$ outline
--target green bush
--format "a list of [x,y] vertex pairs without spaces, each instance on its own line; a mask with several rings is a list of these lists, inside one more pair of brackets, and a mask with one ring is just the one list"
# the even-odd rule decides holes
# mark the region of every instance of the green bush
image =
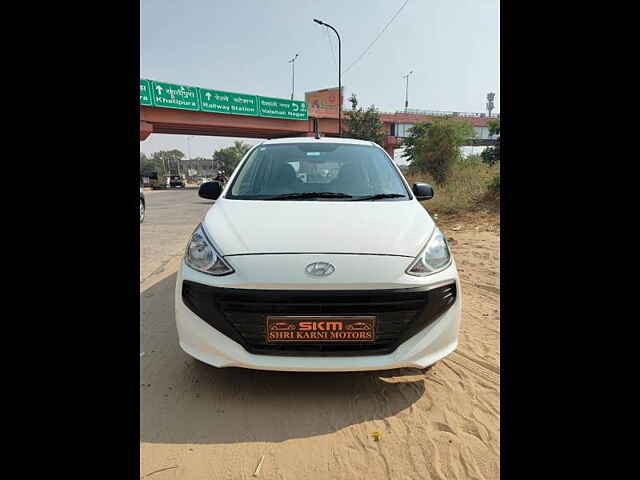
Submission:
[[446,117],[437,119],[431,125],[420,125],[421,129],[412,129],[412,136],[407,143],[410,149],[412,171],[429,175],[437,185],[442,185],[446,184],[456,163],[462,160],[462,152],[461,148],[469,138],[473,138],[477,134],[469,121]]
[[498,194],[500,193],[500,174],[499,174],[493,178],[488,184],[488,190],[493,193]]
[[498,138],[498,142],[495,147],[489,147],[484,150],[481,155],[483,162],[490,166],[494,165],[500,161],[500,143]]
[[[481,206],[486,199],[488,193],[488,185],[499,172],[499,168],[495,166],[488,166],[477,156],[469,156],[464,160],[457,161],[452,165],[449,177],[443,185],[434,185],[434,199],[422,203],[430,212],[445,213],[445,214],[471,210]],[[434,184],[434,178],[429,174],[412,171],[406,176],[409,183],[425,182]],[[491,197],[496,196],[491,193]]]

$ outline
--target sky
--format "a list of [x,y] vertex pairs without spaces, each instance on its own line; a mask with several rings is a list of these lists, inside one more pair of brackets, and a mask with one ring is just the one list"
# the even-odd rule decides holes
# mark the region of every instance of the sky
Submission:
[[[413,69],[409,82],[409,108],[466,112],[485,112],[486,93],[496,92],[494,114],[500,112],[499,39],[499,0],[184,0],[140,0],[140,77],[148,79],[236,92],[290,99],[292,84],[291,64],[287,62],[299,52],[295,65],[295,99],[304,100],[304,92],[338,86],[338,44],[334,32],[313,22],[315,17],[334,26],[342,38],[342,82],[346,99],[354,92],[362,106],[374,105],[382,111],[396,111],[404,107],[406,85],[403,76]],[[214,150],[231,145],[236,138],[153,134],[140,144],[140,150],[148,154],[161,150],[178,148],[188,157],[210,157]],[[354,63],[403,5],[407,4],[363,57]],[[248,144],[255,144],[261,140],[245,139]]]

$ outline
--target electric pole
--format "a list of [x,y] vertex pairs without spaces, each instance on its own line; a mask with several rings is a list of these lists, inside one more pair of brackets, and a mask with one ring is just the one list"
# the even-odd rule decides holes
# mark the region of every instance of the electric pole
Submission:
[[491,113],[494,108],[494,103],[493,101],[495,97],[495,93],[488,93],[486,99],[487,97],[487,102],[486,107],[488,111],[488,115],[490,119],[491,117]]
[[411,71],[406,75],[401,78],[406,78],[406,82],[405,99],[405,113],[407,113],[408,107],[408,86],[409,76],[414,72],[412,71]]
[[294,98],[294,94],[295,76],[295,61],[298,57],[300,53],[296,53],[295,57],[294,57],[290,60],[287,62],[292,64],[292,87],[291,100],[295,99]]

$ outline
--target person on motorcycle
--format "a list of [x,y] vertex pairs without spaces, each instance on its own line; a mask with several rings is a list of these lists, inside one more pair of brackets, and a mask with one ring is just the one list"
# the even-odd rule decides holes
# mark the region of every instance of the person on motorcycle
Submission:
[[217,181],[221,183],[222,184],[226,183],[226,178],[223,171],[221,170],[220,169],[217,173],[217,176],[215,177],[215,181]]

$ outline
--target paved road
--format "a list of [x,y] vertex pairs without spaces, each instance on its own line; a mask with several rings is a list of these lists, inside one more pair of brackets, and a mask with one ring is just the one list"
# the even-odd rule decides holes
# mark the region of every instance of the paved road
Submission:
[[145,196],[147,208],[146,217],[140,228],[140,260],[141,264],[140,273],[140,284],[155,273],[159,273],[172,258],[183,255],[189,237],[193,230],[213,203],[212,201],[203,199],[198,196],[197,189],[153,191],[145,192]]

